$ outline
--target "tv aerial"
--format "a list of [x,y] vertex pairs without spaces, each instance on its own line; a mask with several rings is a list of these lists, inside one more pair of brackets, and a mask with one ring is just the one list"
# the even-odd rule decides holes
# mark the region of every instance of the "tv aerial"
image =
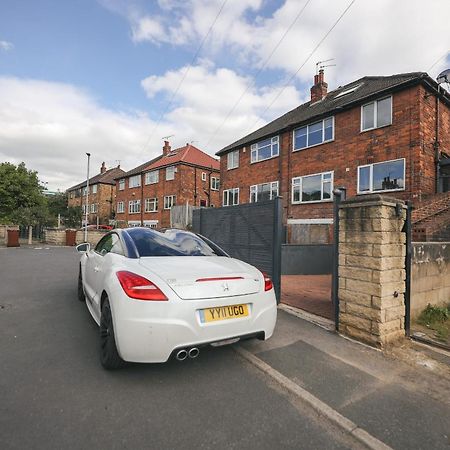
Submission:
[[318,61],[316,64],[316,76],[319,72],[319,70],[321,70],[325,68],[326,67],[336,66],[336,64],[324,64],[335,60],[335,58],[331,58],[323,61]]

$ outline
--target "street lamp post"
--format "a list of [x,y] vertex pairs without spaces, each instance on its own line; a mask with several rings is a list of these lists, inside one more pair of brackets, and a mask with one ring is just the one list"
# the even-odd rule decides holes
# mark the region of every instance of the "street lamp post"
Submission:
[[90,158],[91,154],[90,153],[86,153],[87,157],[87,175],[86,192],[85,213],[85,226],[84,237],[84,241],[87,242],[87,234],[88,220],[89,200],[89,170]]

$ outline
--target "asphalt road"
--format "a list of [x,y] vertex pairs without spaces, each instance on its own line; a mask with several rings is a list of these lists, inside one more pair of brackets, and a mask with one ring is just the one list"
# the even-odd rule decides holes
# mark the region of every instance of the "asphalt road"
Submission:
[[303,405],[297,404],[255,368],[244,361],[230,347],[203,351],[198,359],[183,362],[171,361],[165,364],[151,365],[132,364],[119,371],[107,372],[101,368],[98,358],[98,329],[84,305],[77,300],[76,287],[78,256],[74,249],[53,247],[0,249],[0,449],[47,448],[153,448],[157,449],[236,448],[262,449],[301,448],[346,448],[350,445],[340,433],[324,423]]

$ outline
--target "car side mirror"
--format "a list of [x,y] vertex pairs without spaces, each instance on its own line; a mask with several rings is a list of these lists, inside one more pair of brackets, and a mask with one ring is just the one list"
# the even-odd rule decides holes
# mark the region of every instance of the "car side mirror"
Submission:
[[89,251],[90,249],[90,244],[88,243],[82,243],[76,246],[76,250],[80,253],[84,253]]

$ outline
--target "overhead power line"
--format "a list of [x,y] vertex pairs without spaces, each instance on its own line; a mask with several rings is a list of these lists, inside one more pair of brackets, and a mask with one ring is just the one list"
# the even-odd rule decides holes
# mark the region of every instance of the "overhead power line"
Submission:
[[171,97],[170,100],[163,111],[160,115],[157,122],[154,126],[150,135],[145,144],[139,153],[139,157],[146,148],[149,143],[153,137],[157,128],[160,125],[161,121],[169,109],[172,104],[174,99],[187,76],[192,66],[196,60],[213,29],[228,0],[224,0],[221,5],[216,15],[207,32],[203,38],[189,65],[187,67],[183,75]]
[[[264,110],[261,115],[262,117],[269,110],[291,82],[297,75],[300,71],[307,63],[325,40],[338,24],[350,9],[357,0],[352,0],[326,33],[314,48],[296,71],[287,81],[280,90],[268,106]],[[259,121],[259,118],[249,129],[247,133],[251,132],[256,125]]]
[[251,82],[247,84],[246,88],[243,91],[222,122],[211,135],[207,143],[207,147],[222,128],[241,101],[246,94],[250,88],[254,86],[257,78],[262,71],[267,65],[271,58],[279,47],[286,36],[298,20],[310,2],[312,0],[307,0],[294,19],[291,23],[287,28],[270,53],[254,76]]
[[428,72],[436,66],[441,60],[447,56],[450,52],[448,49],[444,54],[439,57],[427,70],[427,72]]

